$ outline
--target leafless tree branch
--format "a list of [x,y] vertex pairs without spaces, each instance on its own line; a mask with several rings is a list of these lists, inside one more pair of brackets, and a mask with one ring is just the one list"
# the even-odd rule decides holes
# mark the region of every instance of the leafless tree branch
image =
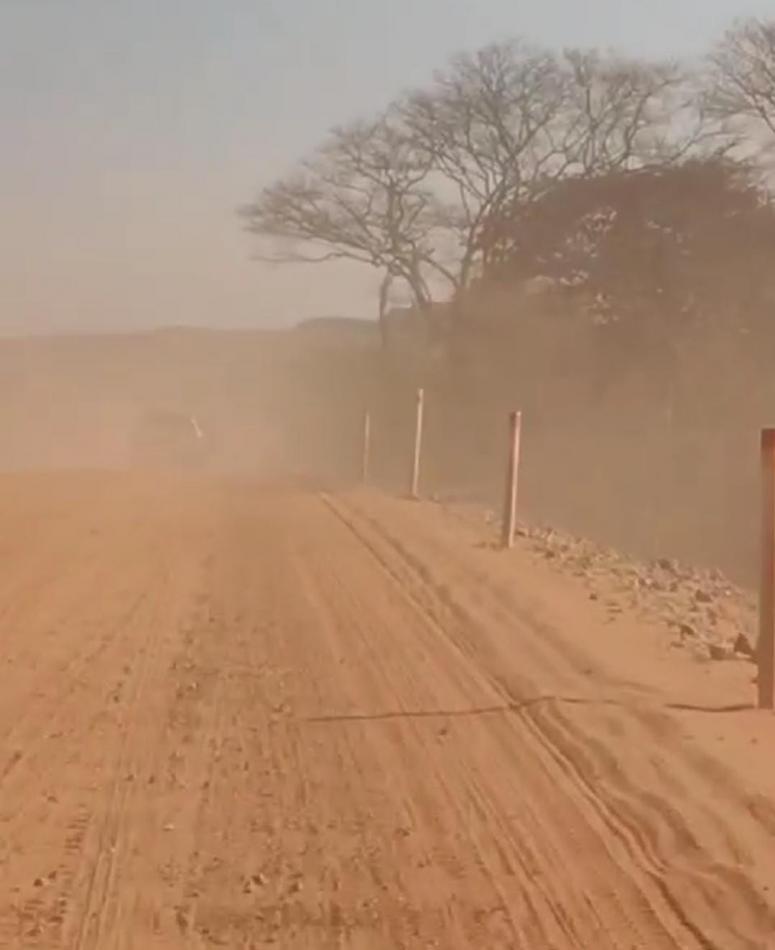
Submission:
[[775,135],[775,22],[752,19],[739,22],[728,31],[711,56],[712,72],[712,84],[707,100],[708,108],[718,117],[724,119],[747,118],[762,126],[770,133]]
[[259,256],[274,263],[300,262],[319,263],[347,258],[384,271],[383,287],[380,294],[380,310],[382,317],[388,288],[393,279],[400,278],[407,282],[417,304],[425,307],[431,298],[423,269],[433,252],[428,240],[428,211],[434,198],[424,184],[430,172],[430,161],[415,148],[394,115],[388,113],[370,122],[360,122],[334,130],[320,149],[300,166],[299,171],[265,189],[254,202],[241,211],[248,230],[262,238],[295,244],[294,250]]
[[[452,235],[458,250],[458,265],[452,285],[463,288],[494,252],[500,221],[565,177],[594,175],[679,161],[700,147],[708,135],[707,124],[701,119],[688,75],[675,64],[631,61],[593,51],[569,50],[558,56],[516,40],[490,46],[474,54],[455,57],[446,69],[436,74],[432,87],[408,95],[397,108],[418,152],[428,158],[436,199],[430,210],[436,227]],[[441,270],[450,281],[454,273],[445,265]]]

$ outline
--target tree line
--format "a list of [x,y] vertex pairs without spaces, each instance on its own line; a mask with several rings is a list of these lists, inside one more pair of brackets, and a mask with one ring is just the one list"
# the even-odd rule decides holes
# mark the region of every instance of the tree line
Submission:
[[436,300],[455,298],[502,267],[516,252],[532,213],[573,182],[590,182],[701,165],[734,168],[748,177],[765,170],[775,141],[775,23],[754,19],[735,23],[700,63],[635,59],[595,50],[547,50],[516,39],[453,57],[424,87],[403,93],[376,116],[334,128],[320,145],[286,176],[268,186],[241,213],[247,225],[271,250],[262,258],[280,262],[358,261],[380,272],[379,318],[384,327],[392,285],[402,283],[417,311],[427,311]]

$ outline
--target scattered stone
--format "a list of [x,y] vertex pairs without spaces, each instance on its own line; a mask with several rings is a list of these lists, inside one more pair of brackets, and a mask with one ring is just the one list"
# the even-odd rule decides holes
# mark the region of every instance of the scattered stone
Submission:
[[695,569],[681,564],[673,558],[662,557],[646,563],[630,559],[613,550],[553,529],[547,526],[526,527],[526,534],[537,557],[552,563],[553,569],[577,578],[583,583],[590,601],[598,601],[607,608],[607,623],[612,623],[626,610],[632,610],[641,620],[669,626],[676,634],[674,645],[689,651],[700,661],[753,655],[751,643],[755,643],[756,615],[756,598],[730,582],[721,571],[712,569]]
[[183,934],[187,933],[190,924],[188,915],[184,907],[177,907],[175,912],[176,922],[178,927]]
[[659,558],[656,563],[659,568],[670,573],[677,573],[679,569],[676,561],[668,558]]
[[755,656],[755,651],[750,641],[746,635],[742,632],[737,635],[733,645],[733,649],[735,653],[752,658]]

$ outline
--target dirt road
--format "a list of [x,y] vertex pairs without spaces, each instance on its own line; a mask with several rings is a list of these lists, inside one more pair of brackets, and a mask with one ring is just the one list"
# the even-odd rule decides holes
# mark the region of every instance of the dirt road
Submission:
[[132,948],[467,948],[695,950],[775,947],[775,786],[772,719],[750,712],[711,711],[750,698],[750,669],[724,664],[712,669],[668,658],[666,645],[625,623],[605,625],[567,579],[556,578],[522,552],[504,556],[481,546],[477,531],[435,508],[367,496],[329,496],[268,486],[77,474],[0,479],[0,638],[0,946],[108,950]]

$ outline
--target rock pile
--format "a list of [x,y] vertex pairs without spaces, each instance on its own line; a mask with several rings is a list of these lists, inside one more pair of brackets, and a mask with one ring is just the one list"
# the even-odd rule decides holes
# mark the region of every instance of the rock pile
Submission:
[[563,534],[551,528],[522,528],[519,533],[537,555],[555,564],[559,569],[580,579],[592,599],[603,603],[612,619],[629,608],[644,620],[665,624],[674,633],[674,646],[688,649],[704,658],[715,660],[753,658],[756,639],[756,602],[753,595],[735,585],[721,571],[697,569],[683,565],[672,559],[661,558],[651,562],[640,562],[586,540]]

